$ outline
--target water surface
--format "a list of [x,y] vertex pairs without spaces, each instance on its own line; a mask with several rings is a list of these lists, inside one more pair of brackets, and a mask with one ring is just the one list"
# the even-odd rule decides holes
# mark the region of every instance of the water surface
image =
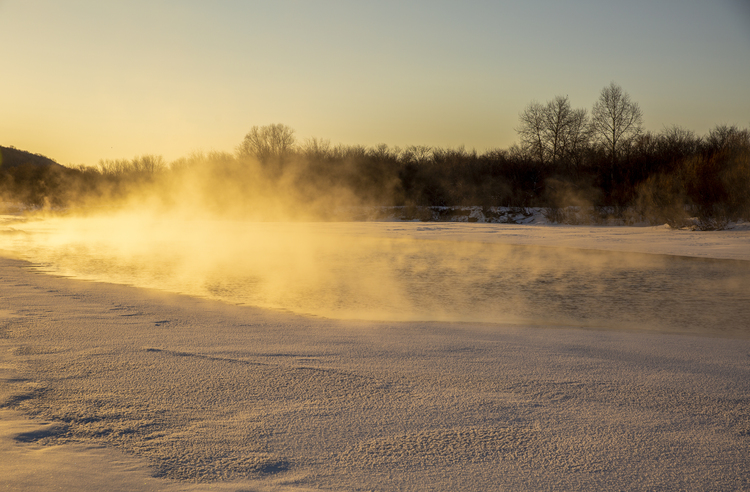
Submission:
[[0,235],[0,247],[32,262],[46,272],[79,278],[154,288],[233,303],[341,319],[462,321],[466,322],[563,324],[599,328],[649,329],[745,336],[750,332],[750,265],[743,261],[698,259],[682,257],[489,243],[424,240],[378,236],[374,227],[371,235],[363,234],[361,223],[350,233],[344,225],[333,230],[314,223],[259,223],[213,220],[163,220],[121,217],[116,219],[59,219],[15,224]]

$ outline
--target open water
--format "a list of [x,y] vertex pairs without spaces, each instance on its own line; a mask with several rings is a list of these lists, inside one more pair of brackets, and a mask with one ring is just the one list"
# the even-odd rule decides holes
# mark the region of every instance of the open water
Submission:
[[31,262],[39,269],[52,274],[152,288],[223,301],[330,318],[371,320],[554,324],[606,329],[640,329],[750,337],[750,262],[543,247],[464,242],[390,238],[347,233],[345,227],[332,234],[315,224],[181,220],[166,222],[80,219],[55,220],[6,225],[0,237],[0,248]]

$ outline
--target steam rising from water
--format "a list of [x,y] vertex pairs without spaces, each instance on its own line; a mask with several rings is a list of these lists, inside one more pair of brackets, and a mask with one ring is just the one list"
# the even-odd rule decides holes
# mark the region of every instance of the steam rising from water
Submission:
[[430,241],[379,237],[376,223],[368,235],[343,223],[271,223],[120,214],[105,217],[55,218],[5,226],[5,234],[0,234],[0,247],[33,262],[46,271],[74,277],[153,288],[236,303],[328,317],[379,320],[410,320],[561,323],[600,327],[655,328],[679,331],[710,331],[745,332],[750,315],[750,269],[742,262],[696,260],[661,256],[480,243]]

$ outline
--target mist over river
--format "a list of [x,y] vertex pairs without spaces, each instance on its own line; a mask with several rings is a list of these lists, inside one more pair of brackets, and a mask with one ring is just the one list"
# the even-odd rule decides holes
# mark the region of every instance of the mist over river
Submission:
[[0,489],[24,490],[57,488],[98,490],[122,483],[121,490],[399,490],[750,490],[748,452],[750,429],[750,229],[709,234],[658,227],[627,228],[404,222],[273,223],[131,213],[83,218],[0,218]]
[[31,262],[39,270],[56,275],[163,290],[227,302],[331,318],[397,321],[444,321],[536,324],[721,334],[746,337],[750,331],[750,265],[746,261],[687,258],[688,257],[467,241],[418,240],[404,236],[382,234],[382,224],[269,223],[132,216],[81,219],[71,218],[4,222],[0,236],[0,250]]

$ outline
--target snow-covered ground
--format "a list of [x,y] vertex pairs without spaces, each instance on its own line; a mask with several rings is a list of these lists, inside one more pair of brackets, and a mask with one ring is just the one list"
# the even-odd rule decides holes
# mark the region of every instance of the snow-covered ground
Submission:
[[[621,330],[607,321],[573,326],[565,322],[535,323],[349,320],[304,316],[156,290],[45,275],[21,259],[19,236],[53,237],[47,229],[6,221],[2,248],[17,248],[0,259],[0,486],[13,490],[234,490],[515,490],[620,489],[750,490],[750,321],[735,320],[731,333]],[[744,285],[750,252],[750,230],[700,232],[651,227],[638,228],[461,223],[380,222],[315,224],[315,231],[344,246],[353,238],[411,238],[478,245],[493,243],[562,247],[580,250],[605,250],[737,260],[732,284]],[[741,291],[726,306],[743,303]]]

